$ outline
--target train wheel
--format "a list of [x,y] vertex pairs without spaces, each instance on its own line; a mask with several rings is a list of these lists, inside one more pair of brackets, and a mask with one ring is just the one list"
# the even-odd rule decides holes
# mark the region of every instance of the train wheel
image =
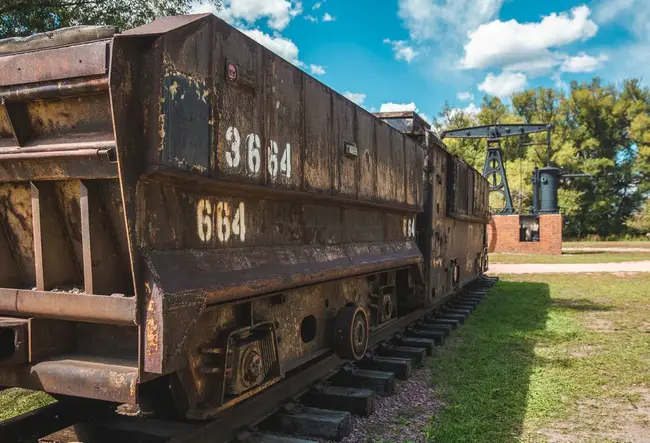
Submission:
[[355,305],[343,307],[337,315],[335,327],[335,349],[336,353],[341,359],[358,361],[363,358],[368,346],[369,336],[370,331],[368,314],[362,307]]

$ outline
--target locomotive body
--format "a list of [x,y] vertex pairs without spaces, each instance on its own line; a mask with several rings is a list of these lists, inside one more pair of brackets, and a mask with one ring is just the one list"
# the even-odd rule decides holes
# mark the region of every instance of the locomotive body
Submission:
[[55,394],[142,405],[157,403],[163,391],[185,416],[204,419],[255,394],[312,361],[334,353],[347,360],[361,359],[373,334],[411,312],[434,305],[480,275],[486,268],[487,181],[458,157],[450,155],[415,112],[372,115],[210,14],[167,18],[116,35],[104,28],[85,28],[0,45],[0,385],[39,389]]

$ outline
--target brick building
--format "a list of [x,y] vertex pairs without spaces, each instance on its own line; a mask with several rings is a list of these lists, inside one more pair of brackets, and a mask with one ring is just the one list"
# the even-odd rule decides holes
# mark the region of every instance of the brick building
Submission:
[[557,213],[551,214],[529,215],[492,215],[487,228],[489,253],[510,253],[556,255],[562,255],[562,215]]

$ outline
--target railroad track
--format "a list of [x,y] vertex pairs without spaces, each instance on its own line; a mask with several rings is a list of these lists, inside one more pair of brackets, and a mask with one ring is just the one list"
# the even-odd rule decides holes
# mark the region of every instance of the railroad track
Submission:
[[393,393],[396,379],[404,380],[409,378],[414,367],[420,365],[434,352],[434,348],[443,344],[453,330],[460,326],[486,295],[488,290],[498,279],[481,276],[459,292],[439,301],[435,305],[400,318],[371,336],[369,352],[364,359],[353,364],[344,361],[333,355],[326,356],[306,367],[288,374],[284,380],[226,411],[215,420],[208,422],[190,422],[118,415],[106,403],[94,401],[77,401],[54,404],[0,423],[0,442],[114,442],[223,443],[231,441],[242,443],[308,443],[310,438],[340,440],[348,435],[351,429],[351,415],[368,416],[374,412],[377,396],[387,396]]

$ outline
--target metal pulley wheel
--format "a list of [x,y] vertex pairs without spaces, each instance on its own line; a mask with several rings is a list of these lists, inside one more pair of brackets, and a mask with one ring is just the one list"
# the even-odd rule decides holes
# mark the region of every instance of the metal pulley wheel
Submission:
[[334,334],[334,340],[335,352],[341,359],[358,361],[362,359],[367,349],[368,345],[370,328],[369,327],[369,318],[367,312],[362,307],[355,305],[344,307],[340,310],[336,318]]

